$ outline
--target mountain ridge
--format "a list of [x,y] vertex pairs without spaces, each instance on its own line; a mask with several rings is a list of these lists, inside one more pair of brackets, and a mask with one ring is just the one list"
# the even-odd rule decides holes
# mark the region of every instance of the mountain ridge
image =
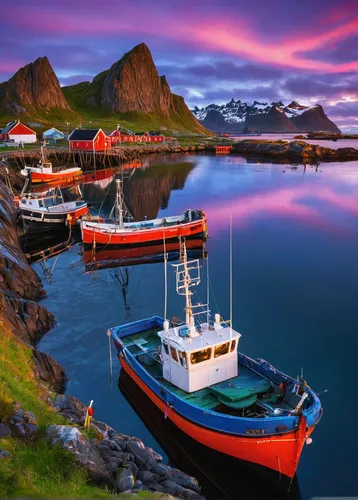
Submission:
[[185,103],[183,98],[172,93],[165,77],[159,75],[149,49],[145,44],[141,43],[128,52],[108,69],[95,76],[91,82],[84,82],[74,85],[61,87],[47,57],[41,57],[20,69],[6,82],[0,83],[0,117],[7,121],[15,117],[34,122],[38,121],[40,126],[64,124],[68,121],[89,122],[89,126],[98,125],[104,128],[113,127],[119,122],[122,126],[131,128],[135,130],[152,129],[183,131],[200,134],[210,133],[194,117]]
[[281,101],[268,103],[266,102],[255,101],[250,105],[240,100],[231,99],[228,103],[222,105],[212,104],[202,108],[195,107],[192,112],[203,125],[210,130],[217,132],[241,132],[246,128],[254,129],[259,132],[307,132],[318,131],[341,132],[338,128],[328,117],[319,103],[313,106],[305,106],[293,100],[288,106]]

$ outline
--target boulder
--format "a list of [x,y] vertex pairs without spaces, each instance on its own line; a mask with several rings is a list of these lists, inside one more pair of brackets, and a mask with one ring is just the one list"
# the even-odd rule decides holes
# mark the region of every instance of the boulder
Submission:
[[24,410],[19,402],[15,402],[14,405],[13,413],[9,420],[8,426],[12,434],[17,437],[24,438],[33,438],[37,434],[39,430],[39,426],[37,424],[36,418],[33,412],[27,411]]
[[117,489],[118,492],[121,493],[125,491],[130,490],[133,488],[134,484],[134,478],[132,473],[133,472],[128,469],[122,469],[118,471],[117,472],[115,476],[115,482]]
[[37,373],[41,380],[49,384],[56,392],[60,393],[64,391],[67,380],[67,378],[63,367],[48,354],[39,351],[34,348],[33,353]]
[[154,478],[152,473],[149,471],[139,471],[137,477],[137,479],[141,481],[144,484],[149,485],[153,484],[157,484],[157,482]]
[[163,458],[162,456],[150,447],[145,447],[145,449],[149,455],[150,455],[158,462],[162,462]]
[[0,439],[6,438],[11,435],[11,431],[9,427],[7,425],[0,423]]
[[0,459],[7,459],[11,458],[11,455],[7,450],[3,449],[0,448]]
[[184,488],[192,490],[198,493],[200,493],[200,488],[197,480],[193,477],[191,477],[179,470],[175,469],[173,470],[172,470],[170,474],[172,481],[173,481]]
[[132,441],[127,441],[126,446],[126,450],[134,456],[135,462],[140,470],[150,470],[157,466],[157,462],[152,457],[145,449],[140,447],[137,441],[130,440]]
[[125,461],[127,462],[123,462],[123,466],[124,466],[128,469],[132,471],[134,477],[136,480],[138,473],[138,468],[136,464],[132,461]]
[[46,428],[46,433],[49,440],[52,445],[56,445],[61,447],[72,454],[75,458],[77,462],[83,466],[93,478],[97,484],[114,487],[114,483],[106,467],[106,466],[98,452],[91,444],[88,439],[83,436],[78,428],[72,426],[62,425],[51,425]]

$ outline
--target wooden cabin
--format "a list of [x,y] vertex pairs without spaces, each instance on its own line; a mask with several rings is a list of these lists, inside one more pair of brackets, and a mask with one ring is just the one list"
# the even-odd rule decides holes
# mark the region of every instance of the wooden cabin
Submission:
[[70,151],[91,151],[102,152],[110,149],[112,144],[111,139],[102,129],[76,129],[69,135],[69,145]]
[[13,141],[16,143],[34,143],[38,140],[35,132],[27,126],[23,124],[18,120],[13,121],[8,123],[2,131],[0,135],[0,140],[8,140]]

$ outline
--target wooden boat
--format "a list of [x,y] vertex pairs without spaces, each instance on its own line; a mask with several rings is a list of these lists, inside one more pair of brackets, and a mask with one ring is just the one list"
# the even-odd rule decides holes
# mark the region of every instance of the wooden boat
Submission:
[[231,322],[223,321],[218,313],[211,321],[208,304],[192,306],[192,287],[200,283],[199,261],[187,261],[185,243],[183,243],[182,264],[177,264],[176,290],[186,298],[186,320],[181,324],[170,322],[166,319],[156,316],[112,328],[107,333],[113,337],[122,368],[168,419],[186,434],[208,448],[271,472],[289,486],[295,474],[304,445],[312,441],[310,437],[322,414],[322,408],[319,398],[303,379],[297,380],[280,371],[263,359],[255,360],[237,351],[241,334],[232,328]]
[[51,162],[46,161],[43,149],[41,146],[41,158],[39,162],[36,167],[25,166],[25,168],[21,170],[21,174],[26,177],[31,177],[31,183],[50,183],[58,181],[69,181],[78,179],[78,177],[82,175],[82,171],[79,167],[75,167],[66,169],[54,169]]
[[44,193],[26,193],[21,196],[19,202],[19,207],[20,217],[26,226],[30,225],[37,229],[48,229],[52,227],[60,228],[66,226],[75,225],[80,218],[88,212],[87,202],[82,200],[65,202],[60,188],[53,188]]
[[120,179],[116,179],[116,201],[111,213],[110,218],[113,222],[92,222],[84,219],[81,223],[82,238],[84,245],[89,245],[93,247],[101,245],[131,246],[141,244],[153,244],[165,240],[176,242],[179,237],[192,237],[207,238],[207,231],[206,218],[203,210],[188,210],[179,216],[166,217],[136,222],[124,222],[126,215],[124,208],[123,196],[120,184]]

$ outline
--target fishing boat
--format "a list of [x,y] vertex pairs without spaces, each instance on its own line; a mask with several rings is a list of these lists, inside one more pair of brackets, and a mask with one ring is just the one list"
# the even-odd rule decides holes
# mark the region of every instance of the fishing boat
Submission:
[[115,204],[110,215],[110,220],[105,222],[93,222],[90,220],[83,220],[81,223],[81,229],[83,244],[94,247],[102,245],[130,246],[143,244],[147,245],[152,244],[166,240],[176,242],[179,237],[190,237],[207,238],[206,216],[202,210],[186,210],[183,214],[176,216],[164,217],[151,220],[124,222],[132,217],[125,206],[121,186],[121,181],[118,177],[116,180],[116,199]]
[[31,183],[50,183],[56,181],[69,181],[78,179],[78,177],[82,175],[82,170],[78,167],[66,168],[68,169],[53,168],[52,163],[46,160],[44,153],[43,147],[41,147],[41,157],[39,162],[36,167],[25,166],[25,168],[21,170],[21,174],[26,177],[31,177]]
[[[192,305],[193,288],[201,282],[199,260],[188,261],[184,241],[180,264],[176,264],[176,292],[185,297],[185,321],[181,323],[166,320],[166,305],[164,317],[156,316],[111,328],[108,332],[113,338],[117,349],[121,367],[158,408],[162,414],[187,435],[210,449],[239,460],[249,465],[263,470],[289,487],[295,475],[304,445],[312,442],[311,435],[322,414],[322,407],[318,397],[302,378],[296,379],[282,372],[263,359],[254,359],[238,351],[241,334],[233,329],[231,320],[225,322],[217,312],[211,320],[208,295],[206,304]],[[232,311],[232,294],[230,294],[230,311]]]
[[80,218],[88,212],[87,202],[82,200],[70,201],[65,202],[60,188],[52,188],[46,192],[34,193],[23,193],[20,198],[18,204],[20,217],[26,227],[30,226],[36,229],[62,228],[66,225],[71,226],[75,225]]

